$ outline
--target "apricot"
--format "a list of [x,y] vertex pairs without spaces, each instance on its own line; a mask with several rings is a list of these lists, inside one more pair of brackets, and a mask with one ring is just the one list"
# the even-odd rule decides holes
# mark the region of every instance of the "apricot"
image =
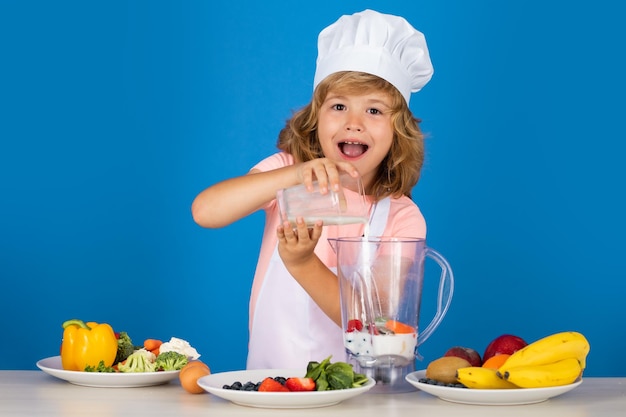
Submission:
[[209,366],[205,363],[203,361],[197,360],[192,360],[194,361],[189,361],[181,370],[181,374],[183,371],[183,370],[191,368],[196,366],[200,366],[210,371]]
[[200,361],[191,361],[181,369],[179,376],[179,380],[183,389],[192,394],[199,394],[205,392],[203,388],[198,385],[197,382],[201,377],[208,375],[211,373],[208,365]]
[[506,361],[511,355],[507,354],[496,354],[488,359],[483,363],[482,367],[495,369],[499,369]]

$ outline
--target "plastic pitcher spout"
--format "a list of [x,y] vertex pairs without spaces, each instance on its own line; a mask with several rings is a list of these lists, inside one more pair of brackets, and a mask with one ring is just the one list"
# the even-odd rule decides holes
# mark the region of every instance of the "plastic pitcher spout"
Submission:
[[334,238],[329,238],[327,239],[331,247],[336,254],[337,252],[337,245],[338,239]]

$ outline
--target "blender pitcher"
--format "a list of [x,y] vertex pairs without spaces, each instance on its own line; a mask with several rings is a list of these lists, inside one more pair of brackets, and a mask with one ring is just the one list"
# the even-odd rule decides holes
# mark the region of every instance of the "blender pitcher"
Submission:
[[[390,393],[415,390],[404,378],[415,369],[415,360],[418,356],[417,349],[440,324],[448,309],[452,298],[454,281],[452,271],[446,259],[436,251],[426,246],[426,240],[415,238],[371,237],[346,237],[328,240],[337,255],[337,272],[340,285],[342,324],[348,363],[352,364],[355,371],[372,377],[377,383],[372,392]],[[424,330],[418,329],[425,258],[431,258],[440,266],[441,270],[436,314]]]

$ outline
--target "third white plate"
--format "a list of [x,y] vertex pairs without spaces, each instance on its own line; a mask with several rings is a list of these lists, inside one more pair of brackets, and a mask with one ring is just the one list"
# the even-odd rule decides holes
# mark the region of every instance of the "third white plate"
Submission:
[[479,405],[517,405],[538,403],[562,394],[575,388],[582,383],[581,379],[572,384],[562,386],[542,388],[498,389],[475,389],[459,388],[440,386],[419,382],[420,379],[425,377],[425,370],[410,373],[406,376],[406,380],[416,388],[446,401],[459,403]]

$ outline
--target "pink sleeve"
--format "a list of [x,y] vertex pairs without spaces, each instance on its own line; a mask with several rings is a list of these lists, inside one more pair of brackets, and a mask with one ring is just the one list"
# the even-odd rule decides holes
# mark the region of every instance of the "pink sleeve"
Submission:
[[295,164],[292,156],[284,152],[280,152],[272,155],[266,158],[255,165],[251,169],[256,169],[263,172],[272,170]]
[[[293,157],[291,155],[284,152],[279,152],[281,153],[276,153],[268,157],[261,161],[251,168],[251,170],[255,169],[262,172],[270,171],[276,169],[291,165],[293,165],[294,161]],[[273,199],[267,204],[262,208],[266,210],[273,209],[276,205],[276,199]]]

